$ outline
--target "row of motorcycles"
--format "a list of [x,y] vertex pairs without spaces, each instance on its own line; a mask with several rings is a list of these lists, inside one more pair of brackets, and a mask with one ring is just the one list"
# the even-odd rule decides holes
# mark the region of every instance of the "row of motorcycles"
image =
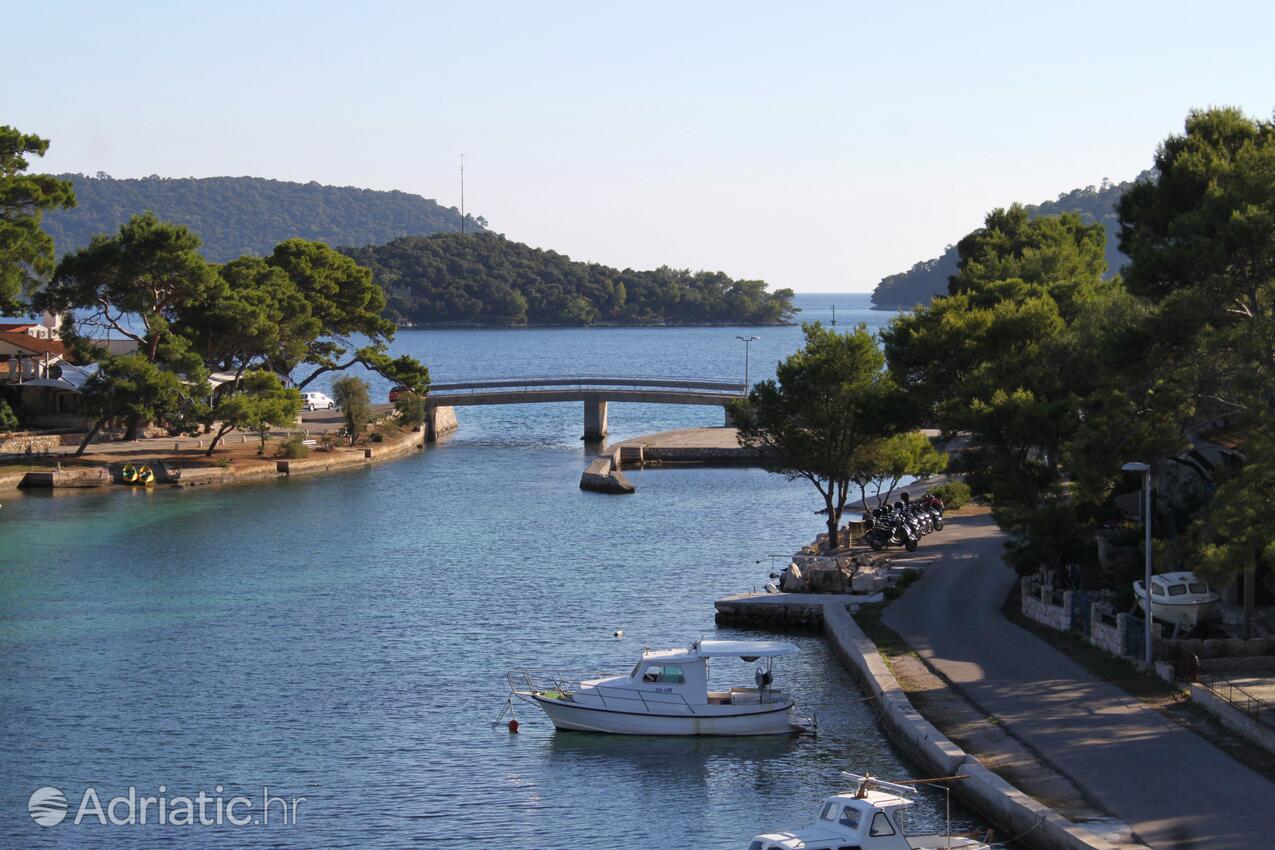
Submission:
[[916,550],[922,537],[934,531],[941,530],[944,526],[943,516],[944,508],[942,499],[927,493],[917,500],[911,500],[905,491],[894,505],[881,506],[862,516],[867,529],[864,538],[874,551],[879,551],[890,545],[903,546],[909,553]]

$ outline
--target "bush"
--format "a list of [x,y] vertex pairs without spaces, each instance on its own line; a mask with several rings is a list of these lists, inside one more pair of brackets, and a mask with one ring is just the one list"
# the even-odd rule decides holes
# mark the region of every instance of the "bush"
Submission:
[[424,424],[427,414],[426,400],[423,395],[410,391],[400,392],[394,403],[399,416],[399,424],[410,429],[414,429]]
[[277,452],[277,457],[288,459],[298,459],[307,457],[309,454],[309,447],[304,444],[303,439],[301,435],[291,435],[279,445]]
[[19,423],[17,417],[8,403],[4,400],[0,398],[0,432],[9,432],[19,430]]
[[962,481],[952,481],[930,489],[930,493],[943,500],[945,509],[950,510],[958,509],[970,501],[972,496],[970,487]]

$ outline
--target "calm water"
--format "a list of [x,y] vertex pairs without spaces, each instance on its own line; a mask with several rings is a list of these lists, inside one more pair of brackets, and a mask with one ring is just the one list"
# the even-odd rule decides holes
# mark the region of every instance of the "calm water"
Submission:
[[[504,670],[524,666],[610,671],[629,668],[644,646],[673,646],[714,634],[712,599],[765,581],[769,554],[786,552],[821,529],[807,488],[754,469],[634,472],[637,495],[620,498],[580,492],[580,409],[577,404],[461,410],[461,432],[420,455],[360,473],[209,491],[11,497],[0,511],[0,845],[16,847],[460,847],[563,848],[742,847],[755,831],[804,823],[846,767],[899,778],[916,772],[885,740],[856,686],[817,636],[796,636],[803,655],[783,662],[777,678],[819,712],[819,738],[731,740],[630,739],[557,732],[531,707],[520,709],[521,735],[489,728],[505,699]],[[440,377],[572,372],[587,358],[593,372],[722,377],[742,372],[742,347],[731,329],[415,332],[401,334],[398,348],[425,355]],[[90,785],[102,797],[157,794],[162,783],[169,797],[224,788],[222,795],[305,797],[295,825],[223,827],[35,825],[26,812],[27,797],[39,786],[63,788],[74,809]],[[715,420],[705,409],[614,405],[610,421],[620,436]],[[754,349],[759,376],[800,343],[797,329],[760,329]],[[917,819],[938,825],[943,797],[925,796]],[[752,668],[738,662],[714,671],[748,681]]]

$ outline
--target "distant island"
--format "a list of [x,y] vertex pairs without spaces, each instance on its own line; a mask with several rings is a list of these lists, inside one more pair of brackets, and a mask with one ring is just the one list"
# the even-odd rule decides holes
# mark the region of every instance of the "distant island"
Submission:
[[[1136,181],[1128,181],[1117,184],[1104,180],[1100,186],[1092,186],[1063,193],[1056,200],[1026,207],[1031,216],[1055,215],[1067,212],[1077,212],[1088,223],[1102,223],[1107,232],[1106,257],[1109,277],[1114,276],[1128,260],[1117,248],[1118,225],[1115,206],[1123,192]],[[948,293],[948,277],[956,273],[958,260],[956,245],[949,245],[941,256],[916,263],[910,270],[884,277],[870,296],[874,307],[881,309],[909,309],[919,304],[926,304],[936,295]]]
[[383,245],[342,249],[358,263],[370,268],[388,296],[387,317],[405,326],[765,325],[789,323],[796,311],[791,288],[768,291],[765,281],[734,279],[721,272],[678,270],[666,266],[647,271],[621,270],[599,264],[575,261],[554,251],[537,249],[493,233],[447,233],[427,237],[405,236]]
[[[460,212],[417,195],[396,191],[383,191],[246,177],[116,179],[101,173],[93,177],[77,174],[62,174],[57,177],[73,182],[78,205],[71,209],[50,211],[44,215],[43,227],[54,239],[59,255],[85,247],[96,234],[114,234],[133,214],[153,210],[161,219],[188,226],[203,238],[202,254],[212,262],[226,262],[246,254],[267,256],[279,242],[295,237],[324,242],[332,246],[378,244],[405,235],[427,235],[460,230]],[[484,219],[466,216],[466,229],[477,232],[486,228]]]

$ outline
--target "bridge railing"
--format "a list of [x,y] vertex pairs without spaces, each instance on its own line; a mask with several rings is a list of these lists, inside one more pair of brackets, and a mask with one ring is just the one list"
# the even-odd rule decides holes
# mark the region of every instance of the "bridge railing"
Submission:
[[695,379],[634,377],[588,376],[548,376],[493,379],[476,381],[432,383],[429,394],[480,394],[486,392],[517,390],[533,390],[551,388],[652,388],[674,391],[710,391],[742,396],[748,388],[744,383]]

